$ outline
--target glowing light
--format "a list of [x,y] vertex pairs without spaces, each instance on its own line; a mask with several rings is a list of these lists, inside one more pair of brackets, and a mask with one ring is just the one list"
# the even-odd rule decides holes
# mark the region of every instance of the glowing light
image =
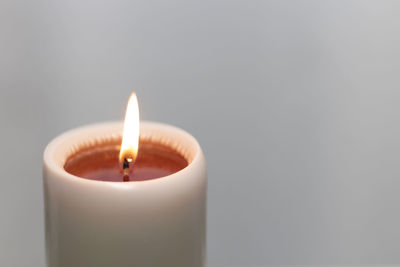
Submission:
[[120,164],[125,164],[123,162],[134,163],[137,157],[138,152],[139,138],[140,129],[139,122],[139,110],[137,97],[135,93],[132,93],[129,99],[127,107],[126,112],[124,123],[123,130],[122,142],[119,157]]

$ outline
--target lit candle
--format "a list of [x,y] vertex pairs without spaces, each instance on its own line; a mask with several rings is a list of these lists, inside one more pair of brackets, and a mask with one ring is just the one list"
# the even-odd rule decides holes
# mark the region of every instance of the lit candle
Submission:
[[136,96],[130,97],[124,126],[121,122],[98,124],[79,128],[63,134],[51,141],[44,152],[44,166],[43,175],[44,183],[47,263],[49,267],[99,267],[103,266],[174,267],[203,267],[205,263],[205,224],[207,175],[204,156],[198,143],[191,135],[180,129],[164,124],[149,122],[142,122],[139,129],[139,117]]

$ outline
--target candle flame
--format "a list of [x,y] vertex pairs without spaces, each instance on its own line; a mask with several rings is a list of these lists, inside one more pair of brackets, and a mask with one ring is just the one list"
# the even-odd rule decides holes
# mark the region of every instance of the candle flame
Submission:
[[127,106],[124,123],[122,141],[119,157],[119,160],[122,165],[125,163],[129,164],[133,164],[135,161],[138,153],[139,137],[140,130],[139,121],[139,110],[137,97],[135,93],[132,93],[129,99]]

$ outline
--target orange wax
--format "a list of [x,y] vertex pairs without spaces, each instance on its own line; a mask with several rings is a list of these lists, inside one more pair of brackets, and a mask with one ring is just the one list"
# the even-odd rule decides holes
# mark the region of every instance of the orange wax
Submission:
[[[121,165],[119,162],[119,145],[110,143],[82,149],[69,157],[64,165],[64,169],[71,174],[86,179],[103,181],[124,182],[124,177]],[[180,154],[173,149],[164,145],[147,142],[140,142],[138,156],[129,175],[129,181],[141,181],[159,178],[172,174],[181,170],[188,165],[187,160]]]

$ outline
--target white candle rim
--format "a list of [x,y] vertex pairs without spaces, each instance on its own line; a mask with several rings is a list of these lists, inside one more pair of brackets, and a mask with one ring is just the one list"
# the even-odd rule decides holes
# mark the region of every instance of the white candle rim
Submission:
[[[109,185],[121,188],[128,188],[134,186],[144,186],[156,183],[163,183],[177,179],[190,176],[185,174],[190,173],[191,169],[196,168],[200,165],[205,164],[205,162],[202,150],[196,139],[189,133],[177,127],[162,123],[149,121],[140,121],[141,130],[152,132],[151,131],[157,129],[158,133],[167,132],[171,135],[174,134],[178,138],[183,138],[186,143],[190,145],[191,156],[182,155],[188,160],[188,165],[181,170],[172,174],[158,178],[149,180],[121,182],[92,180],[76,176],[65,171],[64,164],[67,157],[71,152],[65,152],[65,147],[67,142],[71,146],[76,146],[81,144],[71,141],[74,139],[87,140],[95,138],[90,138],[96,130],[103,132],[99,138],[104,140],[108,137],[115,138],[122,136],[123,121],[110,121],[91,124],[72,129],[57,136],[48,144],[44,151],[43,158],[43,164],[48,168],[56,173],[60,177],[82,183],[101,185]],[[60,146],[64,146],[64,155],[59,156],[57,161],[55,153]],[[120,128],[119,133],[117,130]]]

